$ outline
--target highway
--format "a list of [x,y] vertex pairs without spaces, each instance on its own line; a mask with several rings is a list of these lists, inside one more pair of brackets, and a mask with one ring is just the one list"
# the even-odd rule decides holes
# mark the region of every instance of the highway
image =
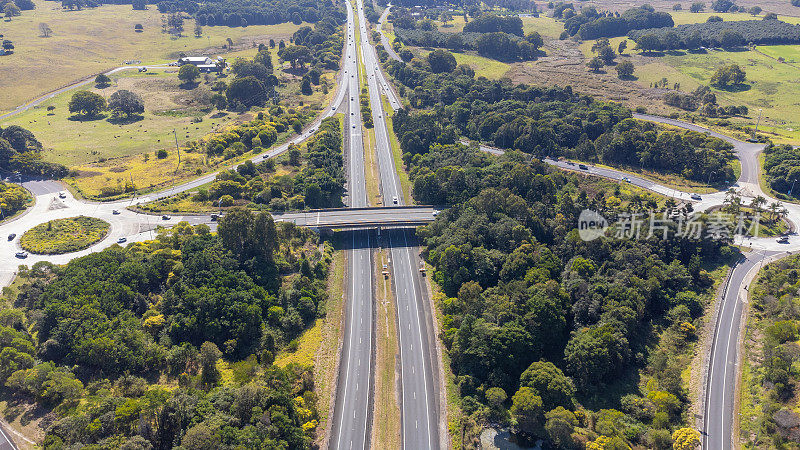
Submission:
[[[373,242],[370,229],[351,232],[351,248],[348,252],[348,280],[343,343],[340,358],[335,405],[329,444],[330,449],[366,449],[370,447],[373,400],[372,395],[374,380],[373,374],[374,338],[373,263],[371,246]],[[345,129],[347,148],[346,159],[347,163],[349,207],[362,208],[368,205],[366,186],[362,129],[359,95],[359,84],[354,13],[349,2],[345,2],[348,16],[347,29],[347,40],[344,60],[343,85],[347,87]]]
[[[387,232],[390,254],[390,269],[397,310],[397,323],[400,358],[401,440],[403,449],[440,449],[439,421],[438,380],[434,375],[438,373],[438,357],[435,352],[435,337],[432,332],[433,327],[426,287],[419,271],[419,249],[412,234],[406,228]],[[385,205],[404,205],[404,197],[391,150],[381,96],[381,91],[387,94],[391,108],[396,109],[402,105],[384,77],[374,48],[371,44],[363,8],[363,0],[357,0],[362,52],[366,71],[369,75],[368,80],[370,104],[372,110],[381,186],[381,192]]]
[[397,53],[393,48],[387,37],[383,32],[383,27],[387,19],[391,9],[392,5],[388,4],[383,13],[380,17],[378,25],[377,30],[380,34],[380,38],[383,46],[386,51],[391,58],[397,61],[401,61],[401,59]]

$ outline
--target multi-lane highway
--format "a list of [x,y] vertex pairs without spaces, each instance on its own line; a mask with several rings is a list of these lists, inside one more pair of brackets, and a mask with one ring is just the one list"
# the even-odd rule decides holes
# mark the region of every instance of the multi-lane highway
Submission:
[[[400,378],[401,441],[404,449],[436,449],[440,447],[438,385],[438,359],[435,355],[434,337],[432,331],[432,316],[426,296],[427,290],[419,270],[418,250],[414,236],[407,230],[403,229],[388,233],[394,295],[396,300],[398,337],[400,353]],[[387,94],[391,108],[397,109],[401,104],[383,76],[375,50],[370,41],[363,9],[363,0],[357,0],[363,62],[368,76],[369,98],[372,110],[381,186],[381,193],[385,204],[404,204],[404,193],[401,187],[390,145],[380,92]]]
[[[350,240],[347,295],[345,314],[345,328],[339,368],[336,397],[329,448],[334,449],[369,449],[372,410],[374,329],[373,274],[372,244],[373,238],[369,230],[353,231]],[[346,87],[346,102],[345,133],[347,137],[348,190],[349,204],[351,208],[362,208],[368,205],[365,176],[363,139],[359,95],[358,55],[355,36],[355,25],[354,10],[346,1],[348,18],[347,29],[347,40],[344,60],[343,83]]]

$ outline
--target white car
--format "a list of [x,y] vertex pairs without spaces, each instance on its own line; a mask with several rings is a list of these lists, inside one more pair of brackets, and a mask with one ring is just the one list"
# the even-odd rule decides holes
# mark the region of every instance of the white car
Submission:
[[695,193],[691,194],[691,199],[699,201],[703,199],[702,198],[699,194]]
[[395,196],[393,198],[393,204],[398,204],[398,198],[399,197]]
[[124,237],[120,237],[117,242],[119,244],[125,243],[128,240]]
[[14,255],[18,258],[23,259],[28,257],[28,253],[24,251],[19,251],[21,252],[18,252]]

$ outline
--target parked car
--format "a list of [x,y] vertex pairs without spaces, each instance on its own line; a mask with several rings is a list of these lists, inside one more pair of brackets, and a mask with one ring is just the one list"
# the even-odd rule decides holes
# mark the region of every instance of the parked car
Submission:
[[8,241],[13,241],[16,236],[16,234],[14,233],[12,233],[8,235]]
[[24,251],[20,251],[15,254],[16,257],[19,258],[23,259],[28,257],[28,253]]

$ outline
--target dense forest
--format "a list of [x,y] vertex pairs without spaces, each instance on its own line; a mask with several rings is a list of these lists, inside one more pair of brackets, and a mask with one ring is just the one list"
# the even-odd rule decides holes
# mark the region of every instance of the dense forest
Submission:
[[673,28],[655,28],[634,30],[628,33],[629,38],[637,42],[639,47],[646,51],[658,50],[683,49],[695,50],[701,47],[714,47],[731,48],[738,47],[748,44],[765,45],[795,44],[800,43],[800,25],[794,25],[778,20],[748,20],[746,21],[720,21],[679,25]]
[[[564,174],[514,152],[498,158],[458,144],[434,144],[408,161],[416,199],[422,202],[445,201],[452,205],[432,224],[418,231],[426,246],[426,258],[435,268],[433,277],[446,294],[438,300],[442,313],[442,338],[449,355],[463,415],[456,434],[465,436],[467,447],[473,446],[475,435],[485,423],[511,424],[523,439],[543,438],[559,448],[581,448],[589,442],[612,442],[615,449],[635,445],[671,450],[673,433],[689,421],[686,412],[688,394],[682,379],[713,281],[701,267],[718,264],[735,252],[726,242],[677,238],[628,240],[607,239],[585,242],[579,239],[575,230],[580,209],[589,208],[611,217],[621,198],[575,176]],[[631,207],[646,208],[634,198]]]
[[417,154],[424,153],[432,143],[451,144],[460,136],[489,143],[499,148],[520,150],[537,158],[562,156],[588,161],[642,168],[661,172],[676,173],[686,178],[701,181],[729,181],[735,178],[729,163],[734,157],[731,144],[696,132],[665,130],[654,124],[632,120],[630,110],[618,104],[595,101],[592,97],[576,94],[569,88],[541,88],[522,84],[512,85],[508,79],[495,81],[474,77],[473,69],[462,65],[449,72],[433,73],[421,65],[390,61],[387,65],[388,72],[403,84],[410,104],[415,109],[433,109],[425,111],[400,110],[394,120],[394,126],[407,160]]
[[41,155],[42,145],[36,138],[33,133],[17,125],[11,125],[5,128],[0,127],[0,169],[9,172],[18,171],[23,174],[37,176],[60,178],[67,174],[67,168],[60,164],[44,162]]
[[338,8],[329,0],[323,0],[311,2],[292,0],[259,0],[255,1],[235,0],[222,0],[202,2],[196,12],[197,22],[202,25],[221,25],[234,27],[252,25],[267,25],[291,22],[298,25],[304,22],[315,23],[326,17],[332,18],[336,23],[343,23],[346,19],[343,9]]
[[0,313],[0,379],[8,392],[10,414],[41,414],[26,407],[32,403],[50,412],[43,448],[75,448],[93,444],[98,448],[156,449],[183,448],[310,448],[317,418],[310,368],[293,366],[279,368],[272,365],[274,357],[324,312],[331,246],[320,247],[316,235],[287,223],[276,227],[270,216],[236,208],[220,221],[218,234],[212,234],[204,224],[194,227],[182,222],[170,230],[160,230],[155,240],[112,248],[77,259],[60,268],[43,262],[21,271],[22,284],[11,308]]
[[754,448],[795,448],[800,441],[800,416],[796,411],[797,401],[794,394],[798,381],[797,373],[793,366],[800,351],[797,341],[800,324],[800,300],[798,294],[800,279],[797,267],[800,261],[796,256],[767,265],[752,289],[745,352],[746,357],[742,390],[744,402],[741,408],[748,413],[741,415],[742,441]]
[[656,12],[648,5],[628,9],[621,14],[603,13],[598,13],[594,7],[582,7],[580,14],[564,19],[564,29],[571,36],[576,36],[582,40],[587,40],[608,37],[623,36],[630,31],[647,28],[673,27],[674,23],[672,17],[666,12]]
[[769,185],[776,193],[779,198],[797,198],[800,191],[800,185],[795,186],[795,182],[800,180],[800,150],[790,145],[768,145],[764,151],[765,158],[764,165],[764,169],[766,173],[766,180]]

